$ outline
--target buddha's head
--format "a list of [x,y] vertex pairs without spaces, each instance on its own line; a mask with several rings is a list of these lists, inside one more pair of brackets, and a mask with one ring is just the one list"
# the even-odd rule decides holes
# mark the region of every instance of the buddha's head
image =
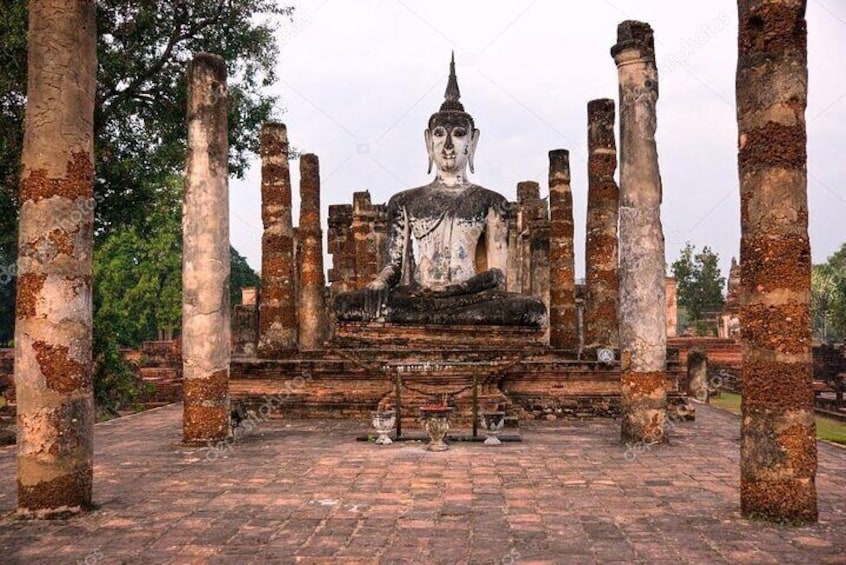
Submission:
[[475,172],[473,160],[480,132],[476,129],[472,116],[464,111],[464,107],[460,102],[460,93],[455,72],[454,55],[450,64],[450,74],[445,94],[445,100],[438,111],[430,117],[428,126],[424,134],[429,161],[428,173],[431,173],[433,162],[440,173],[463,174],[468,165],[471,172]]

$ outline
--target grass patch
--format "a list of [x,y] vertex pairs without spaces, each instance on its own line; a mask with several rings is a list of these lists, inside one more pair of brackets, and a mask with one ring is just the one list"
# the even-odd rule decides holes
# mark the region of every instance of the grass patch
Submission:
[[710,404],[714,406],[731,412],[740,415],[741,411],[741,398],[739,394],[725,391],[720,391],[719,396],[713,397],[710,398]]
[[[816,426],[818,439],[822,439],[841,444],[846,445],[846,423],[822,416],[816,416]],[[739,394],[725,391],[721,391],[720,396],[711,398],[710,403],[711,405],[731,412],[739,415],[741,412],[741,398]]]
[[841,444],[846,445],[846,423],[826,417],[818,416],[816,418],[817,436],[818,438]]

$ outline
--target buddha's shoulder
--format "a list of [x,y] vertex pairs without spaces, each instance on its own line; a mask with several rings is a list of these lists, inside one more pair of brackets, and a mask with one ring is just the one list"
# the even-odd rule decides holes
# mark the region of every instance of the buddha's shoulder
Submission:
[[473,185],[467,191],[471,191],[484,201],[495,203],[504,202],[508,200],[501,194],[493,190],[477,185]]
[[388,201],[389,206],[392,205],[397,206],[402,206],[420,199],[424,197],[430,187],[427,185],[404,190],[394,194]]
[[[434,192],[430,184],[418,187],[409,189],[397,193],[392,196],[389,201],[389,205],[400,206],[404,206],[422,201],[427,201]],[[472,200],[485,203],[498,204],[507,200],[503,195],[497,192],[478,185],[472,184],[466,189],[463,194],[469,196]]]

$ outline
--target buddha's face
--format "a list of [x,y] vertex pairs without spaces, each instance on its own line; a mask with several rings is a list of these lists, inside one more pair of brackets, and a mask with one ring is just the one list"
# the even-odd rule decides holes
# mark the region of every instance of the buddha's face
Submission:
[[459,174],[463,173],[469,163],[472,172],[472,160],[477,140],[478,130],[474,131],[467,120],[457,120],[445,119],[435,121],[431,130],[426,130],[426,139],[429,156],[440,172]]

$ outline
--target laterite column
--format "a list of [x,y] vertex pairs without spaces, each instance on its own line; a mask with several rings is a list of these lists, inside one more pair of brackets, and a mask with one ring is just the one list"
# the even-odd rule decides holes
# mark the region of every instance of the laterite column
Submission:
[[297,349],[297,326],[296,291],[294,284],[293,228],[291,207],[292,201],[286,125],[279,123],[268,123],[263,125],[260,136],[260,147],[262,163],[262,218],[264,229],[262,240],[262,283],[259,308],[259,331],[258,356],[264,358],[273,358]]
[[658,81],[652,28],[644,22],[625,21],[618,26],[618,43],[610,50],[618,68],[621,130],[620,219],[620,331],[622,406],[622,441],[627,444],[665,441],[666,401],[666,346],[665,250],[660,214],[662,191],[655,136]]
[[229,408],[228,385],[230,358],[230,315],[229,292],[230,256],[228,174],[227,72],[224,60],[216,55],[201,53],[195,56],[188,69],[188,139],[183,220],[183,307],[182,338],[184,415],[183,420],[183,439],[186,444],[204,444],[225,439],[229,432]]
[[570,184],[571,180],[568,150],[558,149],[549,152],[550,227],[549,246],[549,276],[550,298],[549,312],[550,346],[557,349],[577,349],[579,345],[575,303],[574,239],[573,198]]
[[736,86],[739,139],[739,171],[741,198],[741,274],[740,313],[743,356],[741,458],[741,506],[743,515],[781,522],[814,522],[818,517],[815,481],[817,462],[815,432],[810,305],[811,258],[808,235],[806,126],[805,119],[808,83],[807,64],[807,33],[804,0],[739,0],[739,51]]
[[377,276],[377,254],[374,231],[375,213],[368,190],[353,193],[353,216],[351,228],[351,232],[354,239],[355,253],[355,289],[362,289]]
[[298,232],[301,247],[298,307],[299,333],[299,348],[304,351],[321,349],[326,331],[325,278],[323,268],[322,237],[320,221],[320,192],[319,161],[317,155],[305,154],[300,157],[300,191],[301,199]]
[[14,366],[17,403],[17,510],[24,517],[48,517],[90,509],[92,500],[94,404],[92,390],[92,270],[94,150],[93,125],[96,89],[96,10],[94,1],[30,0],[29,5],[28,77],[24,142],[22,156]]
[[586,293],[584,317],[585,343],[587,347],[618,347],[618,306],[619,294],[618,271],[618,237],[617,233],[619,198],[619,192],[614,176],[617,166],[617,153],[614,129],[615,119],[615,105],[612,99],[598,99],[588,103],[588,191],[585,259],[586,263]]

